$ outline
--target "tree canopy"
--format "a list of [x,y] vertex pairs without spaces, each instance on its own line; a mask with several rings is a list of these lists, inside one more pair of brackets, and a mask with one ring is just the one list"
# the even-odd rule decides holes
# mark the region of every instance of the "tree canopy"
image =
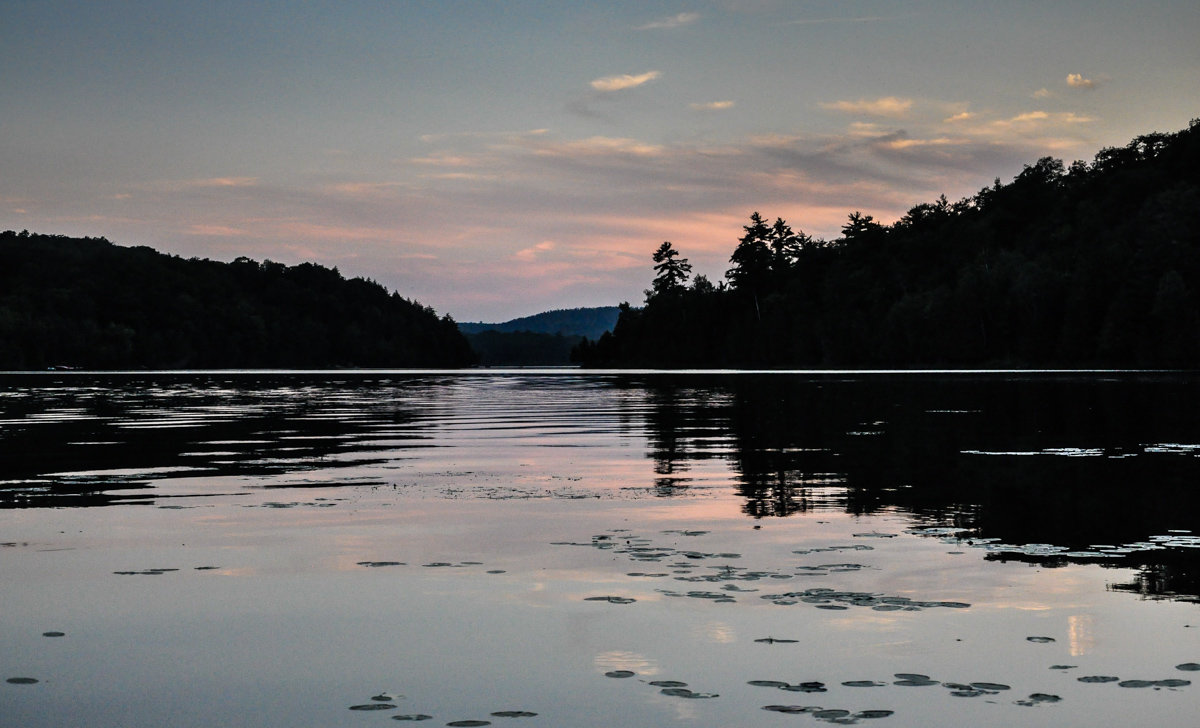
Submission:
[[73,238],[8,231],[0,233],[0,370],[34,370],[58,366],[95,369],[136,368],[319,368],[345,366],[376,367],[456,367],[474,364],[474,354],[452,319],[363,278],[346,279],[335,269],[308,263],[291,266],[241,257],[231,263],[166,255],[146,247],[119,247],[102,238]]
[[952,204],[946,197],[917,205],[889,226],[860,211],[850,214],[838,240],[815,240],[778,219],[773,226],[755,211],[733,250],[725,283],[714,285],[701,275],[670,297],[651,295],[641,310],[626,304],[612,333],[578,346],[574,358],[587,365],[679,367],[1141,367],[1200,368],[1200,121],[1193,121],[1186,130],[1140,136],[1123,147],[1102,149],[1091,163],[1042,158],[1027,166],[1008,184],[996,183]]

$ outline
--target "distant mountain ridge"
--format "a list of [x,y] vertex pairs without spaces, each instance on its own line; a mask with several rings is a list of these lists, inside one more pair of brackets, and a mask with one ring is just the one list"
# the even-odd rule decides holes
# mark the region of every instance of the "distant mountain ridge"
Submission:
[[585,337],[591,339],[598,339],[604,332],[613,330],[620,312],[619,306],[607,306],[605,307],[587,307],[552,310],[499,323],[467,322],[459,322],[458,327],[464,334],[477,334],[486,331],[493,331],[505,333],[528,332],[556,335]]

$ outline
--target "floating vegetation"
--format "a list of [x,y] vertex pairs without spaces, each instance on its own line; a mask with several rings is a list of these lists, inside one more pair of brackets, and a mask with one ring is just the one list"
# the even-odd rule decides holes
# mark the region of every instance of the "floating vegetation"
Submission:
[[611,678],[627,678],[632,677],[637,673],[627,670],[614,670],[604,673],[604,676]]
[[29,677],[13,677],[5,679],[7,683],[17,685],[26,685],[35,684],[39,682],[37,679]]
[[586,601],[602,601],[614,604],[629,604],[637,601],[633,598],[607,595],[605,596],[596,596],[583,598]]
[[42,636],[47,637],[61,637],[65,636],[65,633],[60,631],[49,631],[42,633]]
[[1118,682],[1121,678],[1113,676],[1083,676],[1076,679],[1080,682],[1087,683],[1103,683]]
[[1072,665],[1053,665],[1048,669],[1055,670],[1061,670],[1065,671],[1066,670],[1074,669],[1078,666]]
[[1033,693],[1026,699],[1014,701],[1015,704],[1027,707],[1031,707],[1043,704],[1048,704],[1061,702],[1062,698],[1057,695],[1041,693]]
[[779,689],[791,692],[818,693],[828,692],[824,683],[817,681],[809,681],[793,685],[788,685]]
[[392,716],[392,720],[405,721],[420,721],[431,720],[433,716],[422,714],[402,714],[400,715]]
[[774,644],[788,644],[797,643],[799,640],[791,639],[784,639],[769,637],[761,638],[753,640],[757,643]]
[[490,715],[497,717],[507,717],[511,718],[530,717],[534,717],[538,715],[536,712],[517,710],[507,710],[503,711],[492,712]]
[[852,724],[861,719],[876,719],[888,717],[894,714],[892,710],[873,709],[860,711],[856,713],[843,709],[829,709],[816,706],[782,705],[764,705],[763,710],[788,714],[809,714],[820,720],[841,724]]
[[160,575],[166,573],[179,571],[179,568],[154,568],[137,571],[117,571],[112,573],[118,575]]
[[899,535],[895,533],[875,532],[867,532],[863,533],[858,533],[852,534],[856,538],[894,538]]
[[1176,665],[1176,669],[1183,671],[1200,671],[1200,663],[1190,662]]
[[785,688],[789,686],[789,683],[783,681],[771,680],[750,680],[747,684],[760,687]]
[[1009,685],[989,682],[971,682],[971,687],[977,690],[992,692],[1004,691],[1011,689]]
[[1181,679],[1173,678],[1171,679],[1166,679],[1154,681],[1154,682],[1157,687],[1164,687],[1171,688],[1182,687],[1190,685],[1192,681]]
[[397,699],[394,697],[386,694],[382,693],[371,697],[371,700],[381,702],[390,702]]
[[1026,640],[1033,643],[1043,644],[1046,643],[1052,643],[1056,641],[1054,638],[1045,636],[1028,636]]
[[680,688],[687,687],[688,683],[679,681],[667,680],[658,680],[654,681],[650,681],[648,684],[653,686],[665,688]]
[[473,728],[491,725],[490,721],[480,720],[461,720],[449,722],[445,725],[460,728]]
[[356,563],[358,565],[370,568],[394,566],[402,566],[407,565],[406,562],[390,561],[361,561]]
[[869,680],[852,680],[850,681],[845,681],[841,683],[843,686],[852,687],[881,687],[886,685],[885,683]]
[[668,687],[660,690],[660,694],[676,697],[680,697],[690,699],[709,699],[719,697],[719,694],[709,693],[703,693],[695,692],[685,687]]
[[789,605],[801,603],[813,604],[823,609],[845,609],[849,607],[862,607],[873,608],[879,611],[918,611],[929,608],[968,608],[970,603],[951,601],[929,601],[913,600],[907,597],[877,595],[867,592],[841,591],[823,587],[814,587],[803,591],[764,595],[760,597],[779,605]]
[[354,705],[349,707],[349,710],[358,711],[371,711],[390,710],[398,708],[395,704],[380,702],[373,702],[373,703]]

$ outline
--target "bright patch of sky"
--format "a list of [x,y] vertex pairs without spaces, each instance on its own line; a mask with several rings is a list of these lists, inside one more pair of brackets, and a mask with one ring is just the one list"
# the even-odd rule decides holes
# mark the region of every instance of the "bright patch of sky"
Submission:
[[709,278],[720,279],[742,226],[754,210],[817,236],[836,237],[849,212],[858,210],[889,223],[920,202],[967,196],[1048,154],[1072,162],[1150,131],[1176,131],[1200,114],[1193,89],[1200,74],[1200,4],[1174,0],[963,3],[952,1],[777,0],[683,2],[253,2],[80,2],[10,0],[0,5],[0,99],[0,229],[98,236],[190,257],[271,259],[291,264],[309,260],[372,279],[457,319],[497,321],[553,308],[640,302],[652,276],[650,254],[668,239]]

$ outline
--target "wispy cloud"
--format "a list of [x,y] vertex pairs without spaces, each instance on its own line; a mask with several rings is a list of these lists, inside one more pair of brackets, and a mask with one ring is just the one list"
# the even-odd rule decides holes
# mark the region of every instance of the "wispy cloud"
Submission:
[[832,102],[821,102],[820,107],[827,109],[848,113],[893,118],[905,117],[914,104],[914,100],[890,96],[876,99],[843,100]]
[[682,12],[674,16],[650,22],[635,28],[637,30],[672,29],[693,23],[700,18],[699,14],[692,12]]
[[1066,83],[1069,87],[1078,89],[1091,90],[1095,88],[1096,82],[1091,79],[1086,78],[1081,74],[1075,73],[1067,74]]
[[520,261],[531,262],[538,259],[543,254],[554,250],[558,246],[555,242],[550,240],[546,240],[529,247],[520,250],[513,254],[513,258]]
[[218,177],[183,181],[180,185],[185,187],[202,188],[222,188],[249,187],[257,185],[260,181],[255,177]]
[[723,100],[703,103],[693,103],[689,104],[689,108],[693,110],[706,111],[724,110],[732,108],[735,104],[732,100]]
[[604,156],[613,155],[652,156],[659,155],[664,151],[663,147],[628,138],[594,136],[588,138],[542,145],[538,145],[535,150],[535,154],[551,156]]
[[592,88],[602,92],[613,92],[637,87],[662,76],[660,71],[648,71],[637,75],[623,74],[604,77],[593,80],[590,84]]

